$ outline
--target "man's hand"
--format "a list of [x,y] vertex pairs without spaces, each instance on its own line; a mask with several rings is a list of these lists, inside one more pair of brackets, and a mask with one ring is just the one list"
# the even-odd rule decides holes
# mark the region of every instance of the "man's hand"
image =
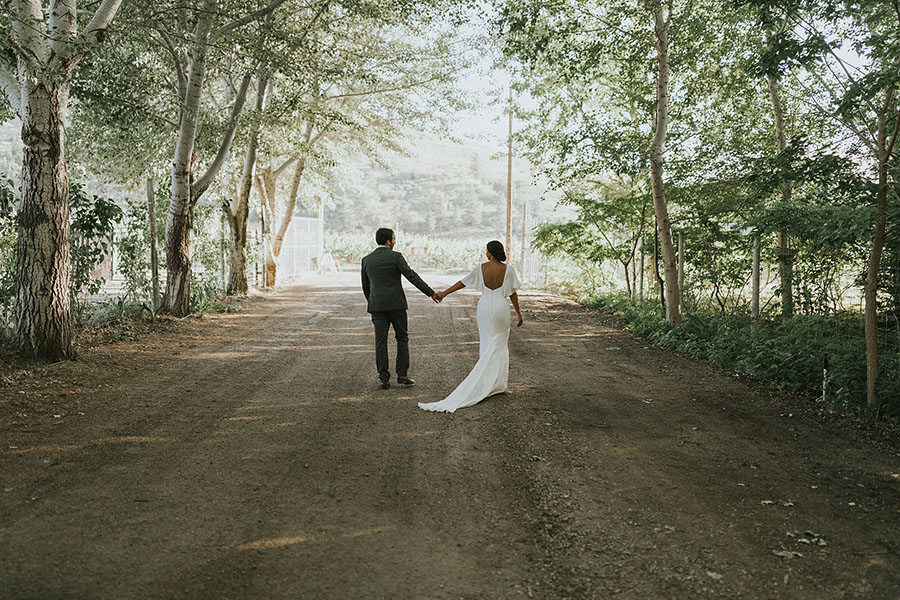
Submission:
[[431,297],[433,301],[437,304],[441,303],[443,297],[440,292],[435,292]]

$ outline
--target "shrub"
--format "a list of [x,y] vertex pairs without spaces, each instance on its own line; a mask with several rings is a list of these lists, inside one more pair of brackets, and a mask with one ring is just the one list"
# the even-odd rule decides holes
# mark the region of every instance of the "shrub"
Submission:
[[[785,391],[821,399],[823,371],[826,355],[829,364],[826,401],[828,410],[866,414],[866,368],[864,327],[862,314],[848,312],[829,316],[797,315],[790,319],[752,319],[746,314],[725,315],[713,310],[686,313],[683,324],[674,328],[667,327],[661,307],[655,303],[639,303],[621,295],[587,297],[585,304],[619,316],[625,323],[627,329],[661,347],[673,349],[764,381],[773,382]],[[884,402],[884,414],[900,418],[900,350],[885,339],[881,352],[881,374],[877,391]]]

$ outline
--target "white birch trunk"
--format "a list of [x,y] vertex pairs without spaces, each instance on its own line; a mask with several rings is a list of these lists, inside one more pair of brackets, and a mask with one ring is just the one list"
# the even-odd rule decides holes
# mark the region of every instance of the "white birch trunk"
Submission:
[[73,358],[70,293],[68,177],[64,156],[64,121],[67,91],[64,86],[55,86],[36,75],[25,79],[22,109],[24,153],[21,203],[18,215],[14,344],[18,350],[28,356],[52,361]]
[[176,316],[186,316],[190,309],[190,281],[192,262],[192,226],[194,202],[193,185],[193,153],[206,67],[207,42],[213,25],[214,0],[206,0],[195,30],[195,43],[188,76],[184,103],[172,167],[171,184],[171,196],[166,225],[166,254],[167,282],[163,305],[164,310]]
[[657,219],[665,277],[666,322],[671,326],[681,324],[681,316],[676,257],[664,188],[663,169],[665,144],[667,136],[670,70],[669,61],[668,22],[664,7],[659,7],[654,12],[654,22],[657,41],[657,95],[655,131],[650,150],[650,180],[655,212]]
[[22,189],[17,241],[14,346],[27,357],[49,360],[59,360],[75,357],[72,341],[69,248],[69,186],[65,155],[65,124],[69,83],[72,71],[83,56],[105,37],[106,28],[115,16],[121,0],[103,0],[81,35],[77,34],[77,6],[75,0],[59,0],[52,2],[48,12],[49,28],[46,22],[42,3],[37,0],[10,0],[4,4],[10,19],[10,42],[17,61],[17,73],[0,68],[0,88],[22,121],[23,160]]
[[226,206],[227,214],[231,237],[230,267],[226,292],[230,294],[247,294],[249,289],[247,274],[247,257],[246,253],[247,231],[247,223],[249,215],[249,201],[254,177],[260,129],[260,118],[264,109],[268,80],[267,76],[260,76],[257,82],[255,113],[257,117],[252,124],[240,181],[238,186],[236,207],[232,210],[230,206]]
[[[278,259],[283,245],[284,238],[292,220],[297,200],[299,187],[305,167],[306,159],[304,158],[297,161],[292,179],[290,192],[278,230],[273,229],[270,244],[270,250],[267,254],[266,267],[266,287],[275,287],[277,280]],[[271,213],[274,215],[274,205]]]

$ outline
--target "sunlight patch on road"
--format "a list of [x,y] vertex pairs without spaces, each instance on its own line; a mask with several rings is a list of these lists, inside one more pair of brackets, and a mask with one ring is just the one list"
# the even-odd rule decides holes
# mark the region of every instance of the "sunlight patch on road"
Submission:
[[333,401],[337,403],[353,403],[364,402],[369,399],[362,397],[341,397],[339,398],[335,398]]
[[202,353],[194,355],[193,358],[200,359],[210,359],[219,360],[224,359],[243,358],[252,357],[256,353],[250,352],[224,351],[222,352],[216,352]]
[[280,548],[292,545],[308,543],[317,543],[335,541],[343,539],[350,539],[383,533],[391,530],[394,528],[385,526],[356,530],[334,535],[320,534],[290,536],[274,538],[267,538],[241,544],[234,548],[238,550],[254,550]]
[[82,449],[91,446],[96,446],[106,444],[139,443],[165,442],[174,441],[173,438],[144,436],[122,436],[97,439],[81,443],[62,445],[46,445],[12,450],[10,454],[25,454],[33,452],[54,451],[69,451]]
[[223,420],[230,421],[253,421],[268,418],[270,417],[259,415],[254,415],[252,416],[244,416],[228,417]]

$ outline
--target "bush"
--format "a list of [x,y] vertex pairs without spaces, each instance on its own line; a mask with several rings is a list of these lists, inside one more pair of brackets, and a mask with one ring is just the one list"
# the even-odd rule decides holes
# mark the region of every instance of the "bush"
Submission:
[[[862,415],[866,413],[866,369],[864,328],[862,314],[845,313],[829,316],[797,315],[790,319],[762,319],[755,321],[745,314],[725,315],[712,310],[686,313],[683,324],[674,328],[667,327],[661,307],[655,303],[638,303],[621,294],[586,298],[584,304],[620,316],[629,330],[661,347],[670,348],[761,380],[772,382],[788,392],[821,398],[823,369],[826,355],[829,363],[826,400],[828,409]],[[883,401],[885,414],[900,418],[900,350],[886,341],[881,350],[881,375],[878,385],[878,392]]]

